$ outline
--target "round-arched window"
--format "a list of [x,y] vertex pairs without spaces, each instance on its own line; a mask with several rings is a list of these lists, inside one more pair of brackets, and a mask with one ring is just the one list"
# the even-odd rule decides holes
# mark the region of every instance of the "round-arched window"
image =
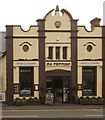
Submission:
[[26,52],[29,50],[29,46],[28,45],[24,45],[23,47],[23,51]]
[[92,51],[93,47],[90,45],[87,46],[87,51],[90,52]]

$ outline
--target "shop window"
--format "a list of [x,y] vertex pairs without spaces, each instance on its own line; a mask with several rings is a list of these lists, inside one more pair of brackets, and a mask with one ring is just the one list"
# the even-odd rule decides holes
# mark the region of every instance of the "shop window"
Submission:
[[53,47],[52,46],[48,48],[48,53],[49,53],[48,57],[49,59],[53,59]]
[[56,47],[56,59],[60,59],[60,47]]
[[63,59],[67,59],[67,47],[63,47]]
[[34,88],[33,81],[33,67],[20,67],[20,72],[19,70],[20,78],[20,94],[24,96],[28,96],[29,94],[29,96],[33,94],[33,86]]
[[86,96],[96,95],[96,68],[95,67],[93,68],[83,67],[83,95]]

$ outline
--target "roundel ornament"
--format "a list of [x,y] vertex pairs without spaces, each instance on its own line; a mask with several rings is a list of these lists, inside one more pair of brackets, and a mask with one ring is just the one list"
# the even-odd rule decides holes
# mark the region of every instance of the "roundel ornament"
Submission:
[[55,21],[55,23],[54,23],[56,28],[60,28],[61,24],[61,22],[59,21]]

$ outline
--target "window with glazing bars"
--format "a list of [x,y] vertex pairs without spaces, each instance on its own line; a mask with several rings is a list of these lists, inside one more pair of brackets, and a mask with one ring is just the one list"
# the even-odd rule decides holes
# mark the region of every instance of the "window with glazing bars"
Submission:
[[60,59],[60,47],[56,47],[56,59]]
[[67,47],[63,47],[63,59],[67,59]]
[[48,55],[49,53],[48,57],[49,59],[53,59],[53,47],[51,45],[48,49]]

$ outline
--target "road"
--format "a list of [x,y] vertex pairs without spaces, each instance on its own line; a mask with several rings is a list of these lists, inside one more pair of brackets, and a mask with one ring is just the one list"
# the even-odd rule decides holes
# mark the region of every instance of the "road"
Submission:
[[103,109],[60,109],[62,110],[58,109],[56,111],[56,109],[54,110],[3,110],[2,115],[3,118],[18,118],[16,119],[23,118],[28,118],[26,119],[31,118],[35,119],[42,118],[53,118],[57,119],[58,118],[62,118],[62,119],[63,120],[63,118],[76,118],[80,119],[79,118],[82,120],[82,118],[92,118],[92,120],[95,118],[98,118],[94,120],[101,120],[102,119],[104,115],[103,114]]

